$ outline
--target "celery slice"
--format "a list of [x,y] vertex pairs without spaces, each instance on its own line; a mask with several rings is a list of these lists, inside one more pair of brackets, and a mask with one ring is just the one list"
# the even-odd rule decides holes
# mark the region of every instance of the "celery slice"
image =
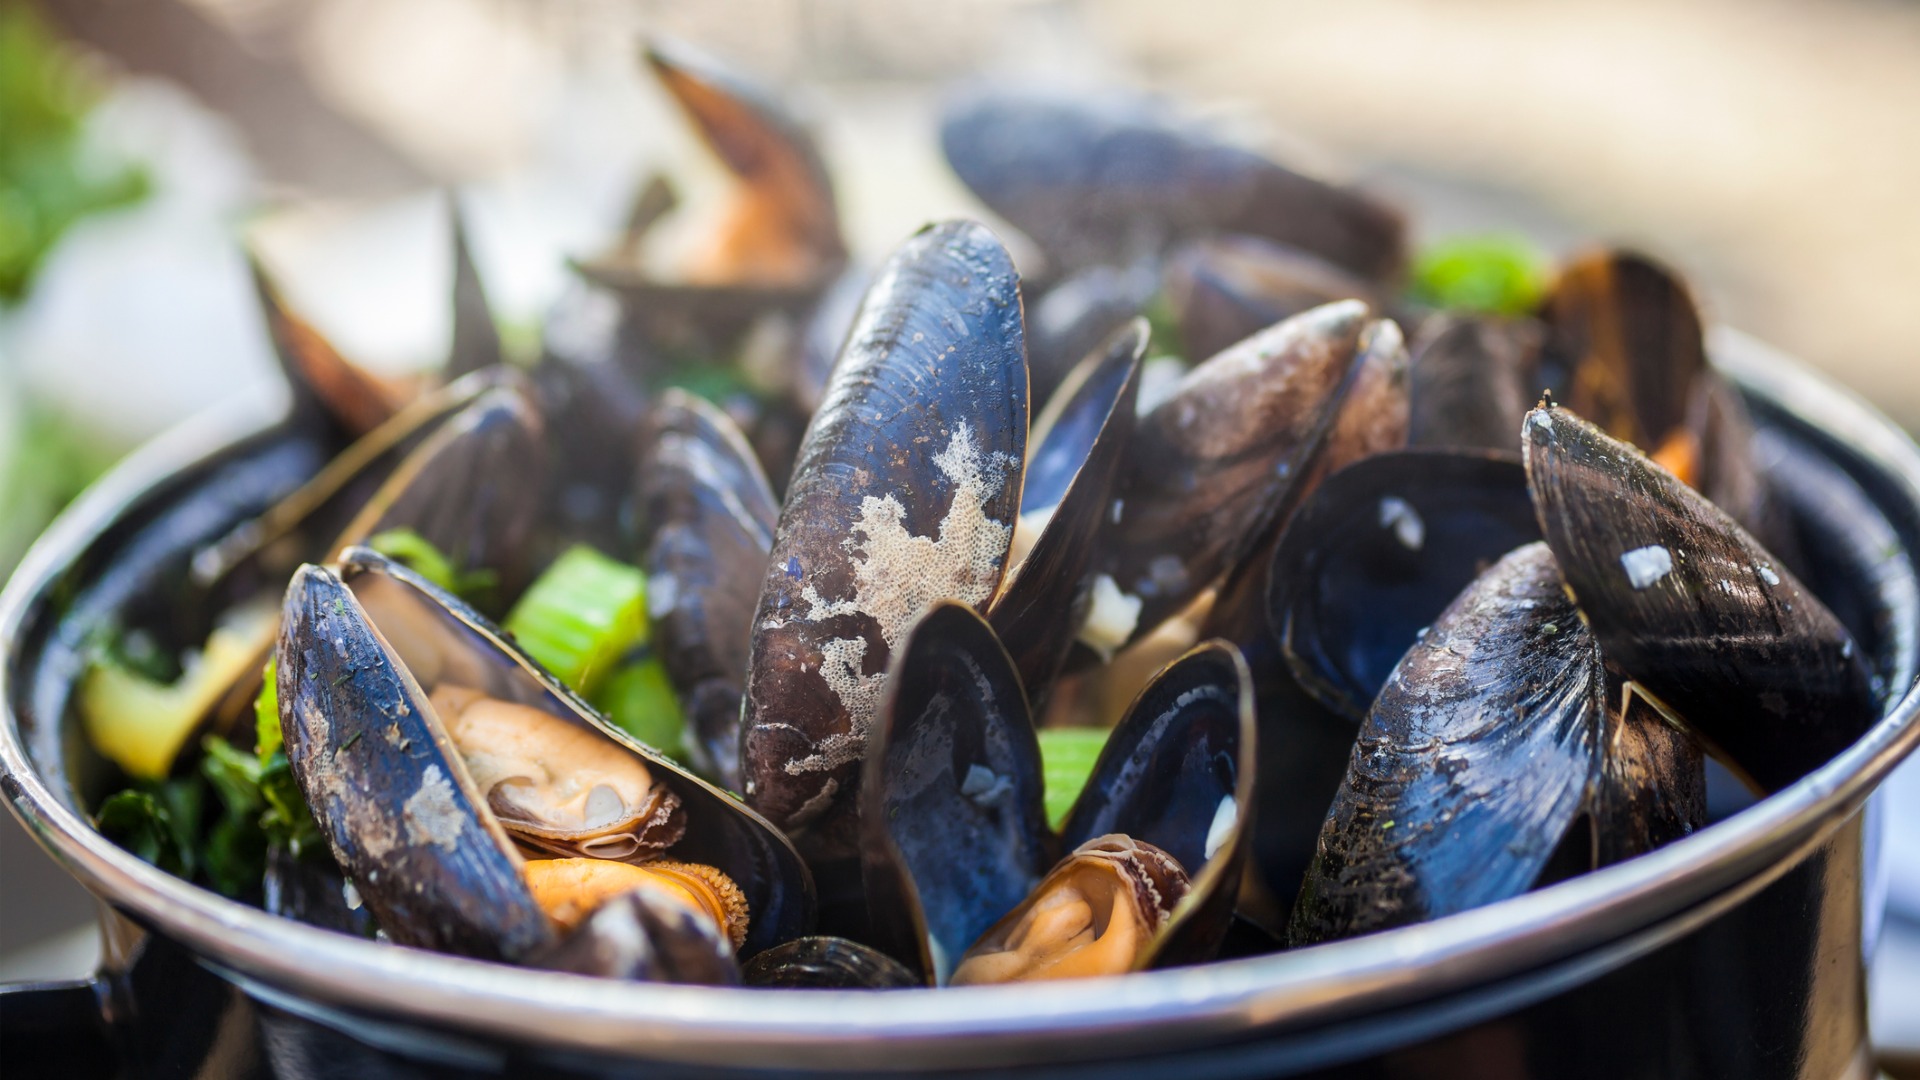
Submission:
[[1109,734],[1105,728],[1046,728],[1037,732],[1042,756],[1044,799],[1048,821],[1055,830],[1060,828],[1073,804],[1087,783]]
[[503,623],[525,651],[568,685],[591,700],[622,657],[647,640],[644,576],[639,570],[616,561],[583,544],[565,551],[527,590]]
[[677,698],[659,658],[649,655],[637,661],[620,666],[605,680],[593,702],[612,723],[645,744],[678,760],[683,760],[684,719]]

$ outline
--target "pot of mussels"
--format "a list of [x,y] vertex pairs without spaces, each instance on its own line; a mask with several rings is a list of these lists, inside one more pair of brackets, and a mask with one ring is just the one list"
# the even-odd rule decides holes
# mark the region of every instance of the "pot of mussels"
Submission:
[[849,254],[829,174],[805,124],[756,81],[676,48],[651,45],[643,59],[734,179],[727,211],[681,263],[650,254],[649,227],[675,201],[670,177],[647,183],[626,234],[576,267],[538,359],[507,363],[455,221],[454,345],[444,369],[403,382],[356,366],[255,274],[289,394],[229,403],[132,456],[49,529],[4,593],[1,758],[10,809],[102,903],[107,955],[96,978],[0,994],[10,1064],[60,1060],[67,1075],[832,1074],[1833,1077],[1868,1071],[1862,967],[1876,925],[1871,792],[1920,738],[1920,451],[1887,420],[1795,362],[1704,321],[1684,280],[1645,254],[1601,248],[1571,255],[1524,304],[1467,309],[1410,286],[1404,217],[1370,192],[1313,178],[1221,138],[1158,99],[989,86],[954,96],[939,123],[943,153],[995,222],[936,221],[870,265]]

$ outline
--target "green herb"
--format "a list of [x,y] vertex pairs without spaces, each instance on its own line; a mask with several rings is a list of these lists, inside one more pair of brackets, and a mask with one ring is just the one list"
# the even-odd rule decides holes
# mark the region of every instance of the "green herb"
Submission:
[[1096,728],[1045,728],[1038,732],[1043,768],[1044,802],[1049,823],[1055,830],[1059,828],[1090,777],[1108,735],[1108,730]]
[[646,642],[648,629],[645,605],[645,577],[639,570],[611,559],[588,546],[578,545],[564,552],[528,589],[503,623],[525,651],[568,685],[591,700],[621,658]]
[[638,659],[621,665],[603,683],[593,702],[615,725],[649,746],[678,759],[683,759],[684,720],[677,697],[658,658],[649,653]]
[[1520,315],[1533,311],[1543,296],[1548,282],[1547,259],[1530,242],[1518,236],[1496,234],[1450,238],[1431,245],[1416,255],[1408,294],[1413,301],[1436,307],[1504,315]]
[[381,532],[367,540],[367,546],[407,566],[422,577],[443,589],[470,600],[489,591],[497,585],[497,574],[487,568],[463,573],[436,547],[412,529],[400,528]]
[[111,796],[102,803],[94,816],[95,827],[104,835],[147,862],[177,876],[191,879],[196,869],[194,836],[198,818],[198,784],[171,783],[144,788],[126,789]]
[[210,736],[202,741],[201,775],[208,781],[224,811],[214,822],[207,833],[202,866],[211,885],[225,895],[239,897],[259,888],[265,870],[268,839],[259,822],[265,806],[260,789],[260,762],[255,756],[234,749],[226,740]]

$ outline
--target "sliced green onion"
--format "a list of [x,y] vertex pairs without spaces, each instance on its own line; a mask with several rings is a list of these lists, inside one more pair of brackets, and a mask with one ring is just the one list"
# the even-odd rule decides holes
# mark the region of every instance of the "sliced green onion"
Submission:
[[262,685],[254,703],[257,759],[263,762],[282,747],[282,732],[277,703],[277,654],[269,659],[262,672]]
[[684,720],[677,697],[658,658],[648,654],[641,660],[620,666],[604,682],[592,701],[612,723],[647,745],[676,759],[683,759]]
[[525,651],[572,688],[591,699],[622,657],[646,641],[645,576],[639,571],[580,544],[566,551],[530,586],[503,623]]
[[1064,822],[1069,811],[1088,781],[1108,736],[1108,730],[1097,728],[1045,728],[1038,732],[1043,768],[1044,801],[1049,825],[1057,830]]

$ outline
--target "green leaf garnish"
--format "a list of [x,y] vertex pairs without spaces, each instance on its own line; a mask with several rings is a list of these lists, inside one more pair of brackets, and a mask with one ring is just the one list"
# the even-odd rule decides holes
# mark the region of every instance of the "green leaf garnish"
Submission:
[[387,557],[403,564],[438,587],[470,600],[490,590],[497,582],[497,574],[485,568],[463,573],[430,542],[412,529],[396,528],[379,533],[368,539],[367,546]]

